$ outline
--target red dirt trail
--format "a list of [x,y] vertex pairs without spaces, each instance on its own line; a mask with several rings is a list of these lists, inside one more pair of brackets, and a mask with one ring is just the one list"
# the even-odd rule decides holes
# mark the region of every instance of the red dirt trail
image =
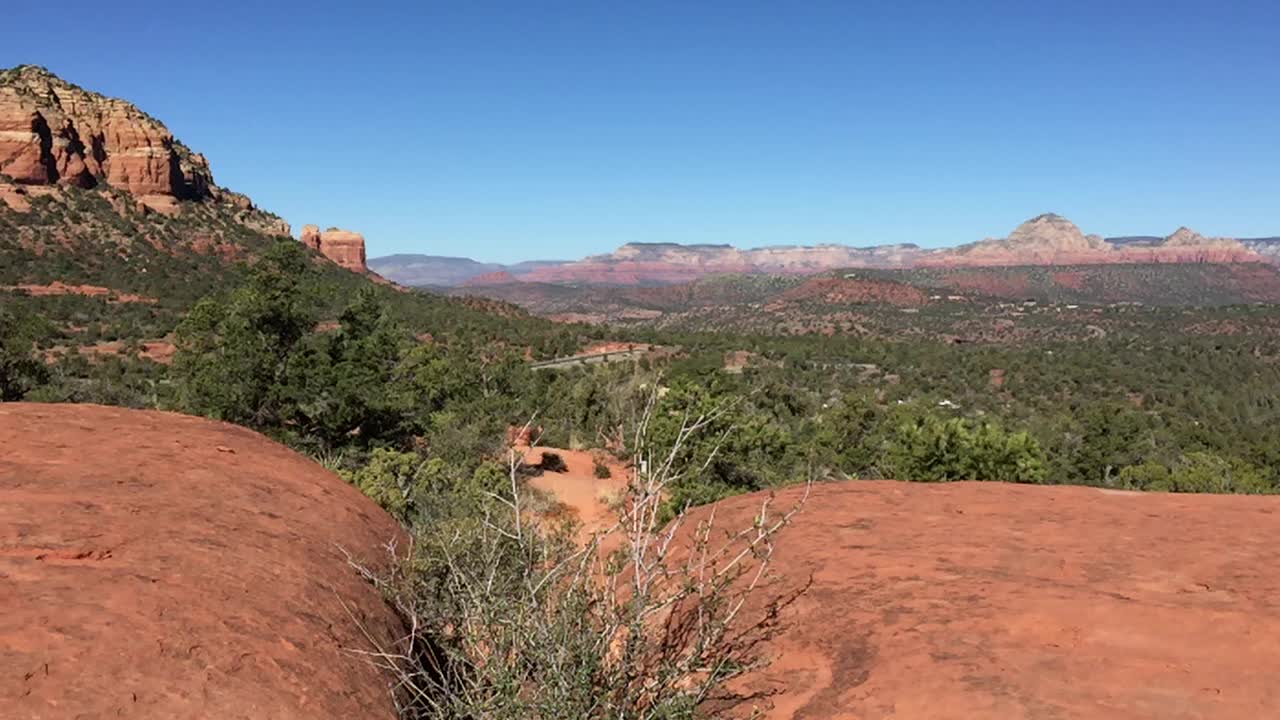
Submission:
[[[563,508],[572,514],[579,524],[579,536],[584,539],[592,533],[605,530],[616,523],[617,515],[610,505],[625,494],[628,480],[628,470],[616,460],[598,452],[569,450],[556,448],[519,446],[517,450],[524,453],[524,462],[534,466],[541,462],[543,453],[556,453],[565,461],[566,472],[545,472],[530,479],[529,483],[533,488],[546,493],[562,504]],[[610,478],[595,478],[594,469],[597,458],[610,468]]]
[[343,649],[368,649],[343,604],[385,640],[396,626],[380,596],[348,567],[337,546],[373,562],[385,556],[380,547],[400,531],[372,501],[313,462],[250,431],[225,424],[173,414],[81,405],[1,404],[0,423],[0,716],[8,720],[43,718],[394,718],[386,681],[372,667]]

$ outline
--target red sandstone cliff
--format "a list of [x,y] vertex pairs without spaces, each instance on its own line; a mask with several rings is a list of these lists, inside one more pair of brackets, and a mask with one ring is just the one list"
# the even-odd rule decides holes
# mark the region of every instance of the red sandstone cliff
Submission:
[[367,273],[365,242],[363,237],[360,233],[334,228],[322,231],[315,225],[305,225],[299,238],[303,244],[320,253],[338,265],[354,272]]
[[180,199],[202,200],[218,194],[206,159],[178,142],[164,125],[127,102],[84,90],[37,66],[21,66],[0,72],[0,172],[18,183],[33,185],[60,184],[90,188],[104,183],[131,193],[144,201],[163,206]]
[[62,79],[40,66],[24,65],[0,71],[0,201],[17,211],[26,211],[31,196],[59,192],[60,187],[111,188],[127,192],[145,209],[173,215],[182,211],[181,201],[216,202],[230,207],[240,223],[270,235],[289,235],[288,225],[275,216],[258,210],[248,197],[216,186],[207,159],[178,141],[163,123],[126,101],[88,91]]

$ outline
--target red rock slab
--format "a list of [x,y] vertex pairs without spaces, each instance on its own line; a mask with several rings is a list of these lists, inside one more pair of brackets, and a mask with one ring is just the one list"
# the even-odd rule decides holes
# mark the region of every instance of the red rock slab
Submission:
[[376,637],[390,638],[397,623],[377,593],[349,568],[339,546],[372,563],[386,557],[380,546],[399,535],[396,524],[358,491],[307,458],[244,428],[181,415],[84,405],[0,404],[0,717],[10,720],[61,718],[395,718],[386,678],[347,650],[369,647],[351,617],[359,618]]
[[[767,648],[774,664],[747,680],[743,689],[766,694],[754,701],[775,719],[1052,720],[1249,720],[1280,717],[1280,569],[1274,558],[1280,543],[1280,498],[1126,493],[1078,487],[1023,486],[993,483],[926,484],[857,481],[816,486],[803,511],[781,536],[776,557],[780,592],[812,576],[812,589],[784,613],[784,632]],[[717,520],[728,528],[749,522],[764,496],[756,494],[719,503]],[[780,492],[775,507],[792,506],[800,490]]]

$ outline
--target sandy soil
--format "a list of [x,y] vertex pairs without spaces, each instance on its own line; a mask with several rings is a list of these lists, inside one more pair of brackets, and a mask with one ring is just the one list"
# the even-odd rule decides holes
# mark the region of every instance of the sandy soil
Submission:
[[[567,467],[567,472],[545,472],[529,480],[533,488],[546,493],[560,503],[563,511],[569,513],[581,524],[580,535],[584,537],[613,525],[617,517],[611,506],[625,492],[628,477],[626,468],[615,459],[597,451],[579,451],[539,447],[532,448],[524,447],[525,462],[530,465],[540,464],[543,452],[554,452],[562,457]],[[611,478],[602,479],[594,477],[594,465],[598,456],[611,470]]]

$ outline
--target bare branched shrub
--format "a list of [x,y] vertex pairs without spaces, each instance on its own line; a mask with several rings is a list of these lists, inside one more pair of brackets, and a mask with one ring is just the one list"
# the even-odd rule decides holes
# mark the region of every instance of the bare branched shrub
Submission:
[[777,537],[803,504],[778,512],[766,498],[749,526],[720,528],[714,510],[698,521],[682,511],[669,523],[663,519],[668,487],[699,467],[680,466],[684,444],[712,420],[708,416],[686,418],[673,446],[653,449],[645,443],[656,400],[651,397],[635,432],[635,461],[627,497],[620,504],[618,523],[581,545],[569,528],[547,528],[535,522],[523,501],[519,452],[509,453],[510,486],[502,493],[493,493],[474,518],[418,529],[408,554],[391,547],[392,570],[385,576],[357,566],[391,601],[406,623],[407,633],[395,646],[380,646],[367,634],[375,649],[357,651],[387,670],[396,680],[394,694],[404,718],[526,720],[594,719],[657,720],[699,717],[708,700],[733,701],[729,681],[763,664],[759,645],[778,629],[779,611],[805,590],[773,594],[770,568]]

